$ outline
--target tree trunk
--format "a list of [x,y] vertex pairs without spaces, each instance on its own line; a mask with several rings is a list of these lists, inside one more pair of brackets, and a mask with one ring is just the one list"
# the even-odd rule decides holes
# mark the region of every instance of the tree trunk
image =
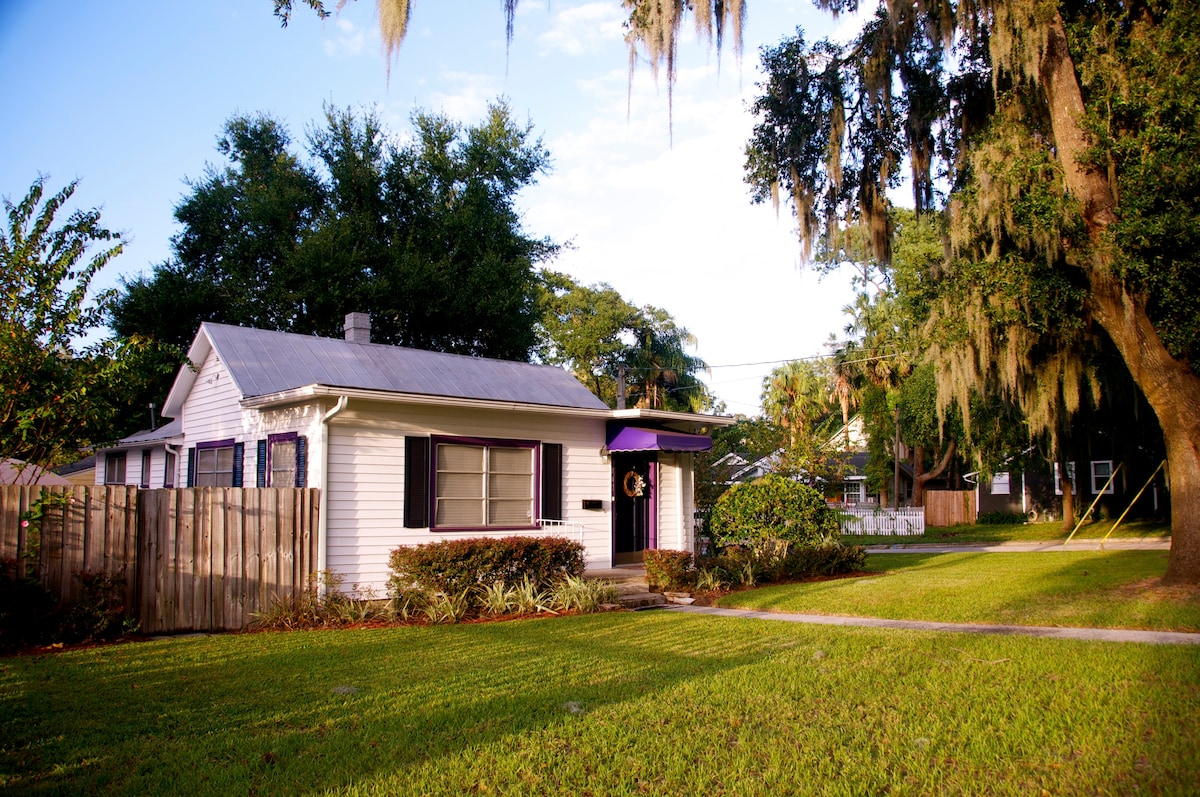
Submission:
[[1075,493],[1074,480],[1066,476],[1065,463],[1059,462],[1060,480],[1062,495],[1062,518],[1061,529],[1069,534],[1074,528],[1076,522],[1074,506],[1074,497]]
[[1107,173],[1085,165],[1083,158],[1089,141],[1081,123],[1084,109],[1079,83],[1068,48],[1063,20],[1058,13],[1048,29],[1039,77],[1046,94],[1055,145],[1069,192],[1081,203],[1092,246],[1086,261],[1080,264],[1086,271],[1091,291],[1087,308],[1112,339],[1134,379],[1158,417],[1167,449],[1172,510],[1172,544],[1164,583],[1200,583],[1200,377],[1168,353],[1146,312],[1145,297],[1135,296],[1115,281],[1105,230],[1116,219],[1115,204]]
[[949,465],[957,449],[957,444],[955,440],[950,440],[941,460],[931,471],[915,473],[914,480],[912,506],[917,507],[924,507],[923,498],[926,484],[943,473]]

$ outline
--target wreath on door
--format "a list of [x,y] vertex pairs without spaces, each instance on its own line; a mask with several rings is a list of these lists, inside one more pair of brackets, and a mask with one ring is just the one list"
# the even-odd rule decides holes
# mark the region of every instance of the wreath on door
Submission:
[[623,491],[629,497],[641,497],[645,495],[646,482],[644,478],[634,470],[630,470],[625,476],[623,480]]

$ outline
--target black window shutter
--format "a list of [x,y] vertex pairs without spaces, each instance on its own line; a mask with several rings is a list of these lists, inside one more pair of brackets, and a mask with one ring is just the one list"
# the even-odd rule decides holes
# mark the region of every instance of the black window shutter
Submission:
[[190,488],[195,486],[196,472],[196,449],[193,447],[188,449],[187,473],[186,486]]
[[426,528],[430,526],[429,508],[431,479],[430,474],[430,454],[431,440],[426,437],[405,437],[404,528]]
[[233,462],[232,487],[243,487],[244,443],[239,442],[234,444],[233,449]]
[[562,520],[563,516],[562,507],[562,457],[562,444],[542,443],[541,481],[541,518],[549,520]]
[[299,488],[306,488],[307,453],[306,436],[298,436],[296,442],[296,481],[295,486]]
[[257,442],[256,487],[263,488],[267,486],[267,440],[259,440]]

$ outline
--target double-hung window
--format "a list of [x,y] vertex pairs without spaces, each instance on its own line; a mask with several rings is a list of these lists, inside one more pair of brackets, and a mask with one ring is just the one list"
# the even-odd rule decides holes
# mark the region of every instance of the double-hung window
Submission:
[[104,483],[107,485],[121,485],[125,484],[126,474],[126,464],[127,456],[126,452],[113,452],[105,454],[105,472]]
[[1010,474],[1006,471],[993,474],[990,492],[993,495],[1007,495],[1011,494]]
[[257,471],[256,486],[285,488],[306,486],[307,447],[305,437],[293,432],[268,435],[267,439],[258,441],[257,450]]
[[438,440],[435,445],[434,496],[434,527],[463,528],[499,528],[532,527],[535,523],[535,445],[530,443],[482,441],[454,441]]
[[1113,462],[1110,460],[1099,460],[1095,461],[1091,461],[1091,491],[1093,495],[1106,494],[1114,494],[1114,484],[1110,480],[1113,473]]
[[189,486],[230,487],[242,487],[243,444],[230,440],[224,440],[199,444],[193,449],[189,449]]

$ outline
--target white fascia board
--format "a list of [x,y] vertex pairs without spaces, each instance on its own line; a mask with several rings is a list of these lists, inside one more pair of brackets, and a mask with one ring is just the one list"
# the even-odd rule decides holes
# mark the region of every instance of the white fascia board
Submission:
[[198,377],[200,368],[213,347],[205,329],[202,324],[187,353],[187,361],[181,366],[161,411],[163,417],[178,418],[182,412],[182,407]]
[[301,403],[314,398],[346,396],[355,400],[403,404],[428,405],[485,410],[498,410],[597,418],[607,418],[611,410],[566,407],[435,395],[401,393],[377,390],[341,388],[316,384],[263,396],[249,397],[239,402],[243,408],[261,410],[289,404]]
[[729,426],[736,423],[736,418],[729,416],[711,415],[660,410],[640,409],[626,409],[624,410],[610,410],[611,417],[615,420],[630,421],[645,420],[666,423],[679,423],[690,424],[695,427]]

